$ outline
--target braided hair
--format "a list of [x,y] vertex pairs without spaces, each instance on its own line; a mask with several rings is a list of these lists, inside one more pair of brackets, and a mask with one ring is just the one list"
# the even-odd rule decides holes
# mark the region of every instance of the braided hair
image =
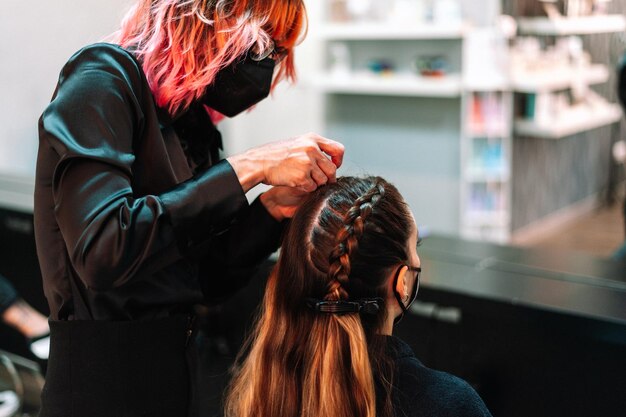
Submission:
[[[290,229],[298,229],[298,239],[288,243],[288,236],[283,246],[283,250],[304,248],[305,253],[292,254],[307,260],[304,286],[311,286],[303,291],[318,299],[330,301],[374,297],[386,298],[384,285],[390,269],[408,259],[406,244],[410,231],[412,220],[408,207],[396,188],[381,177],[340,177],[337,182],[320,188],[305,202],[292,222]],[[379,326],[378,319],[370,325]],[[298,248],[287,248],[293,244]],[[297,234],[290,230],[289,235]]]
[[381,181],[377,181],[374,186],[363,195],[357,198],[353,205],[347,212],[343,218],[343,224],[336,236],[336,245],[329,257],[329,272],[328,270],[329,283],[325,300],[332,300],[347,299],[348,295],[346,289],[349,283],[349,278],[351,270],[350,254],[357,252],[358,242],[364,232],[364,225],[368,218],[371,214],[376,203],[384,196],[385,190],[383,183]]

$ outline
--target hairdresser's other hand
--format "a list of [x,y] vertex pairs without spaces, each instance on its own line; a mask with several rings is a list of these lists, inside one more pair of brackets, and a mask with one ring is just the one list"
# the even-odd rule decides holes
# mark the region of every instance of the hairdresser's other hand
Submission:
[[300,189],[307,192],[313,191],[319,186],[327,183],[336,181],[336,171],[341,165],[343,159],[344,147],[341,143],[325,138],[313,133],[309,133],[289,140],[274,142],[251,149],[241,154],[235,155],[228,158],[245,192],[260,183],[277,186],[286,186]]
[[309,193],[306,192],[297,188],[280,186],[276,187],[273,187],[260,196],[261,202],[269,213],[278,221],[281,221],[287,218],[291,218]]

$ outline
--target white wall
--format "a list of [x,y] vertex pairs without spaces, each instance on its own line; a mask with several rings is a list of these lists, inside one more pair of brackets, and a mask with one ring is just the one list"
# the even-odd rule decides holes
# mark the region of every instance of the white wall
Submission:
[[[37,2],[36,7],[31,3],[20,0],[1,0],[0,5],[0,56],[2,60],[0,69],[0,173],[32,176],[34,172],[37,146],[37,120],[51,98],[59,73],[63,65],[72,54],[86,44],[99,41],[117,28],[122,17],[134,0],[58,0]],[[273,97],[263,102],[253,111],[221,124],[220,128],[224,131],[226,153],[237,152],[271,140],[283,139],[310,131],[319,131],[321,121],[319,97],[302,83],[291,86],[284,84],[274,92]],[[313,51],[315,47],[314,36],[310,36],[296,51],[300,78],[304,80],[317,64],[313,61],[318,54]],[[317,5],[313,4],[310,11],[313,20],[317,19]]]
[[29,176],[34,174],[37,145],[37,122],[39,117],[52,95],[60,69],[70,56],[84,45],[98,41],[115,30],[132,0],[45,0],[36,2],[20,0],[1,0],[0,5],[0,121],[0,172]]

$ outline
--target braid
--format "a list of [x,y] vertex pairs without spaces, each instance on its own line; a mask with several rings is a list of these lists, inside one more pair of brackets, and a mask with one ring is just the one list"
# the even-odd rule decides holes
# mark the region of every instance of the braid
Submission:
[[372,212],[373,208],[384,195],[385,191],[383,184],[379,181],[365,194],[358,198],[343,218],[343,224],[336,237],[336,246],[329,256],[329,263],[330,265],[328,273],[330,280],[327,290],[326,300],[348,299],[346,289],[351,269],[350,256],[355,253],[358,245],[358,241],[363,234],[365,222]]

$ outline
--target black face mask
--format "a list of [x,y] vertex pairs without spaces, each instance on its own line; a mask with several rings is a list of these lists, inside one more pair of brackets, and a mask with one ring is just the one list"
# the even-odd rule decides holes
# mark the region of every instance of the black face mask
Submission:
[[268,57],[258,61],[253,60],[248,53],[245,58],[218,72],[214,81],[207,89],[201,99],[202,103],[228,117],[233,117],[261,101],[269,95],[273,77],[275,61]]
[[418,292],[419,284],[419,276],[416,276],[416,279],[414,281],[410,296],[406,305],[405,304],[399,294],[396,290],[398,281],[400,278],[400,272],[402,271],[402,267],[400,267],[397,272],[393,283],[394,293],[396,299],[398,303],[402,310],[402,312],[399,316],[394,319],[394,324],[398,324],[402,319],[407,311],[409,310],[410,306],[416,298]]

